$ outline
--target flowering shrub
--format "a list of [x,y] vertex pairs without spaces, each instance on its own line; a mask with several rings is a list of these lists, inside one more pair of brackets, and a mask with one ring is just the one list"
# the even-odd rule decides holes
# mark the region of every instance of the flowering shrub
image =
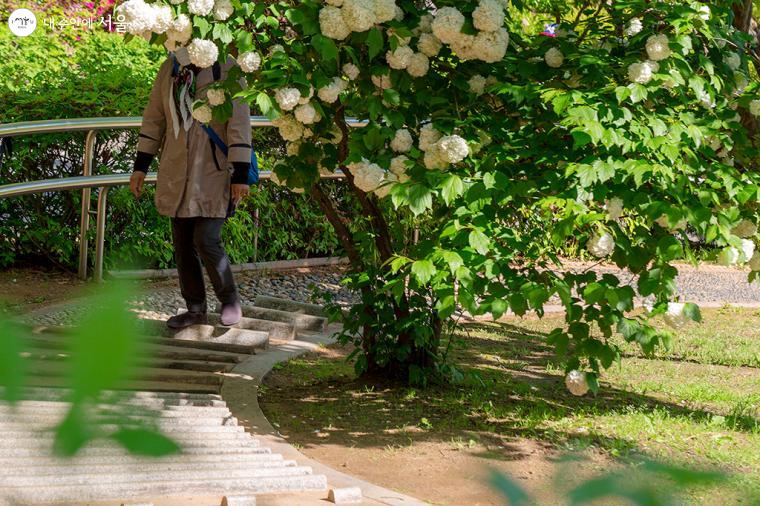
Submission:
[[[171,4],[130,0],[122,6],[132,32],[175,50],[186,45],[192,62],[204,68],[232,54],[240,64],[223,85],[229,96],[243,97],[272,119],[289,148],[276,168],[276,181],[313,196],[333,225],[355,270],[348,282],[362,291],[362,303],[350,309],[343,338],[358,343],[357,370],[395,372],[421,383],[433,372],[452,373],[445,364],[444,326],[459,309],[474,315],[537,312],[553,297],[566,308],[566,326],[552,332],[548,339],[566,359],[573,391],[596,390],[597,374],[620,357],[620,351],[608,338],[617,331],[649,352],[668,338],[648,324],[651,318],[667,314],[670,322],[700,319],[696,305],[675,300],[676,260],[694,260],[689,232],[723,248],[727,263],[749,262],[754,280],[759,260],[754,252],[760,183],[757,168],[758,83],[749,84],[749,35],[733,26],[731,4],[710,9],[698,2],[561,2],[514,2],[509,8],[500,0],[413,2],[409,0],[338,0],[260,3],[201,0],[172,0]],[[590,254],[634,273],[638,292],[651,305],[646,313],[635,312],[634,289],[612,275],[564,270],[556,252],[570,240],[584,244]],[[363,212],[347,213],[321,189],[320,173],[342,170]],[[430,221],[433,231],[415,242],[400,233],[394,222],[409,214]],[[230,109],[208,96],[201,117],[223,119]],[[559,23],[543,34],[523,28],[537,21]],[[346,121],[348,115],[368,122],[365,128],[352,128]],[[601,340],[591,336],[592,324],[601,330]]]

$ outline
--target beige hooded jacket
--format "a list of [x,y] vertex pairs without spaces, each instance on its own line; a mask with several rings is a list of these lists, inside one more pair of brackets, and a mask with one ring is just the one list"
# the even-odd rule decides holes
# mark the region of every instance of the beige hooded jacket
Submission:
[[[225,125],[212,120],[210,125],[228,147],[228,159],[217,147],[215,164],[210,138],[195,119],[187,132],[181,126],[176,137],[172,124],[170,102],[173,98],[172,59],[168,58],[160,68],[147,105],[144,111],[137,150],[154,155],[161,149],[155,202],[159,213],[171,217],[197,217],[226,218],[230,199],[231,162],[250,163],[252,146],[251,141],[250,108],[244,101],[233,100],[233,116]],[[200,71],[197,77],[196,99],[205,98],[206,88],[214,81],[211,67]],[[221,66],[221,80],[225,79],[230,68],[236,63],[231,59]]]

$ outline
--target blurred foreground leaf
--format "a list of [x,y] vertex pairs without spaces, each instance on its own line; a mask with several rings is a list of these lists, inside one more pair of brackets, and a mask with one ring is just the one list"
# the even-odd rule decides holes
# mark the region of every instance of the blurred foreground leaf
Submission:
[[23,333],[20,325],[0,312],[0,388],[0,399],[5,400],[13,404],[20,399],[23,386],[27,371],[26,365],[20,356],[25,348]]

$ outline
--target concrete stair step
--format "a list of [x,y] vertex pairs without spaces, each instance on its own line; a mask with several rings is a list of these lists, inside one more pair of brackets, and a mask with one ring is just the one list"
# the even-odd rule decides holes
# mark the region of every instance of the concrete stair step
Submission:
[[[182,436],[178,434],[167,435],[173,440],[178,443],[183,450],[198,448],[205,448],[210,450],[230,448],[260,448],[260,440],[234,433],[225,438],[207,438]],[[51,433],[33,435],[27,434],[27,437],[14,438],[13,442],[3,438],[0,442],[0,451],[10,448],[22,448],[35,449],[42,453],[53,448],[54,437]],[[91,447],[96,448],[106,448],[110,446],[99,444],[99,440],[91,443]]]
[[[187,427],[187,425],[165,425],[160,427],[163,433],[170,435],[176,432],[191,433],[213,433],[230,432],[245,433],[244,427],[237,425],[200,425]],[[25,432],[33,431],[42,432],[52,429],[58,422],[51,419],[47,424],[40,424],[36,426],[31,426],[28,424],[20,421],[16,421],[9,423],[2,423],[0,426],[0,432]],[[120,426],[126,426],[131,427],[140,426],[146,424],[127,424],[119,422],[121,424],[105,423],[99,424],[99,428],[104,431],[116,431]]]
[[[146,483],[154,481],[170,481],[179,475],[173,471],[156,471],[148,472],[135,469],[130,474],[104,472],[98,468],[73,474],[38,476],[26,474],[20,474],[4,477],[0,475],[0,490],[4,487],[52,487],[66,485],[108,483],[114,484],[140,482]],[[181,475],[183,480],[255,479],[269,477],[286,477],[311,475],[313,470],[309,467],[299,467],[248,468],[216,469],[185,469]]]
[[91,483],[79,485],[64,485],[52,487],[40,487],[36,486],[8,488],[5,493],[10,502],[28,503],[51,502],[77,502],[115,500],[130,500],[142,497],[203,495],[240,495],[268,493],[287,491],[323,490],[327,488],[326,477],[319,475],[307,475],[303,476],[280,476],[276,477],[188,480],[182,479],[167,481],[121,483]]
[[[216,394],[220,392],[220,385],[188,382],[174,381],[169,382],[163,381],[126,380],[121,382],[117,387],[120,390],[125,392],[150,390],[160,392],[179,392],[202,393],[211,393]],[[45,387],[64,388],[70,385],[70,380],[61,376],[30,376],[25,379],[25,385],[33,387]]]
[[[268,333],[271,339],[286,340],[293,340],[296,336],[296,327],[293,321],[286,322],[264,319],[252,318],[244,316],[239,323],[232,327],[222,326],[220,321],[221,317],[219,313],[208,313],[209,325],[202,325],[190,327],[176,334],[176,336],[181,336],[186,332],[191,335],[196,334],[203,336],[204,339],[210,339],[217,333],[222,333],[238,330],[242,330],[262,332]],[[180,309],[177,313],[184,313],[185,309]]]
[[[226,417],[232,414],[226,406],[163,406],[158,403],[151,404],[125,403],[116,405],[102,405],[95,409],[88,410],[89,414],[104,416],[114,415],[121,416],[127,411],[131,414],[145,414],[145,416],[153,416],[159,413],[162,417],[169,418],[199,416],[206,417]],[[13,407],[0,403],[0,417],[5,415],[26,416],[35,414],[51,416],[65,415],[69,407],[66,403],[45,403],[31,405],[25,401]]]
[[[239,363],[252,353],[250,347],[236,344],[176,340],[171,338],[173,333],[162,320],[147,320],[143,320],[140,329],[146,337],[146,341],[139,351],[138,356],[143,357],[153,357],[194,360],[203,360],[234,363]],[[69,336],[65,333],[50,332],[54,328],[45,328],[45,332],[37,333],[26,337],[27,343],[37,348],[55,350],[65,354],[68,350],[68,342]]]
[[244,317],[256,319],[276,321],[292,324],[295,326],[296,331],[317,332],[321,332],[325,330],[327,326],[327,318],[320,316],[315,316],[310,314],[298,313],[263,307],[252,305],[247,305],[242,307]]
[[[207,426],[211,427],[230,426],[238,426],[237,420],[233,417],[178,417],[142,416],[131,416],[127,417],[117,416],[102,417],[92,416],[91,422],[109,425],[113,424],[136,425],[153,423],[163,428],[174,427],[196,427]],[[32,415],[25,417],[19,417],[15,415],[0,415],[0,428],[21,424],[31,429],[42,428],[53,425],[60,421],[53,419],[45,414],[39,415]]]
[[270,296],[258,295],[253,304],[258,307],[268,308],[277,310],[323,317],[327,316],[324,309],[321,305],[299,302]]
[[166,461],[162,459],[158,461],[144,461],[131,463],[113,464],[105,462],[81,463],[69,460],[41,465],[28,465],[24,462],[18,462],[12,467],[0,468],[0,480],[5,479],[10,476],[44,476],[51,475],[55,476],[74,475],[89,473],[111,474],[120,473],[129,475],[142,472],[157,473],[171,472],[184,473],[188,471],[208,470],[228,471],[232,469],[255,469],[259,470],[297,467],[297,462],[290,460],[263,460],[247,462],[234,462],[209,460],[201,462],[197,461],[190,462],[172,461]]
[[[225,404],[221,396],[217,394],[209,394],[186,392],[172,392],[138,391],[129,392],[115,391],[104,391],[100,397],[105,400],[116,400],[120,403],[130,401],[138,402],[149,401],[161,401],[167,403],[202,403],[215,402]],[[67,388],[57,388],[35,387],[24,389],[22,398],[22,402],[62,402],[67,403],[72,391]],[[4,393],[4,388],[0,386],[0,393]]]
[[263,466],[275,463],[286,462],[280,454],[273,454],[264,447],[260,453],[232,453],[208,455],[204,454],[185,454],[147,459],[131,455],[123,451],[117,455],[94,455],[82,453],[70,458],[59,458],[48,455],[34,455],[22,459],[3,455],[0,459],[0,468],[9,468],[22,467],[26,468],[49,467],[60,469],[78,466],[97,466],[112,465],[117,466],[124,465],[128,466],[157,465],[191,465],[202,466],[206,463],[211,462],[222,465],[235,466],[241,463],[250,466]]
[[[217,447],[212,450],[208,448],[184,448],[182,454],[185,455],[202,455],[208,457],[218,455],[227,455],[231,454],[246,455],[262,453],[270,453],[271,449],[251,446],[245,447]],[[86,457],[92,456],[107,457],[117,457],[124,454],[125,450],[115,445],[97,447],[89,446],[80,452]],[[3,457],[25,458],[29,457],[33,457],[40,454],[40,448],[30,448],[16,447],[4,449],[3,453]]]
[[197,325],[176,332],[171,338],[179,341],[213,343],[219,343],[232,344],[249,348],[248,354],[252,354],[257,349],[264,349],[269,345],[270,332],[266,329],[251,329],[232,327],[231,328],[218,326],[206,325]]
[[[215,444],[220,445],[237,442],[237,441],[249,443],[253,446],[258,446],[260,442],[244,432],[188,432],[181,430],[168,431],[164,430],[162,433],[183,445],[191,443],[194,441],[199,441],[209,445]],[[0,441],[0,448],[19,446],[23,446],[34,441],[46,441],[48,445],[47,448],[52,448],[53,435],[51,431],[37,431],[3,431],[4,438]]]

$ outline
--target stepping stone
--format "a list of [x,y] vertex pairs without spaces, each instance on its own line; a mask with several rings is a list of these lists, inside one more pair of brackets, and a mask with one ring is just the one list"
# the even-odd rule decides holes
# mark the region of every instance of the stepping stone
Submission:
[[268,296],[260,295],[256,297],[254,304],[255,306],[273,309],[295,313],[304,314],[323,317],[327,316],[323,307],[319,305],[293,301],[291,300]]

